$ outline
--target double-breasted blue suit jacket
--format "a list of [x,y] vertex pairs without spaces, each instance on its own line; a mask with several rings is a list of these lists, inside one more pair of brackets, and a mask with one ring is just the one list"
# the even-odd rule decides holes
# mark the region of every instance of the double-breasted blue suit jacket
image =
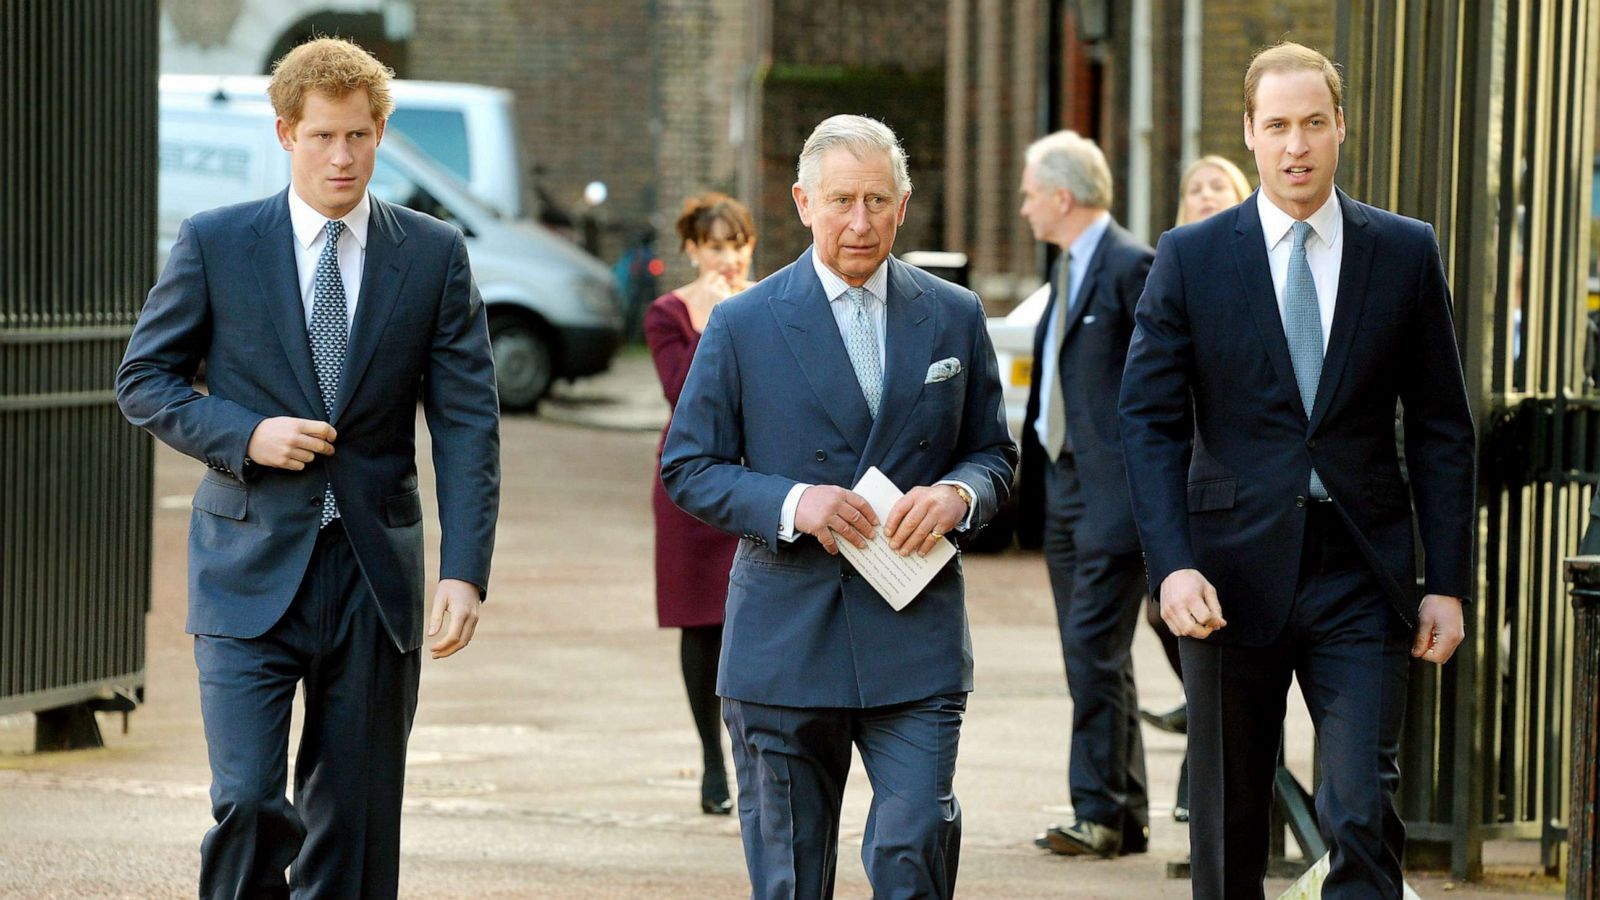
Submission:
[[[1215,585],[1227,625],[1209,640],[1248,646],[1270,643],[1282,629],[1293,603],[1305,525],[1309,476],[1313,465],[1397,614],[1414,628],[1417,606],[1414,523],[1424,545],[1425,591],[1465,598],[1471,595],[1475,500],[1474,431],[1459,358],[1449,291],[1432,227],[1355,201],[1339,191],[1344,243],[1333,322],[1311,415],[1303,408],[1279,311],[1254,194],[1237,207],[1163,235],[1141,299],[1122,386],[1120,412],[1131,492],[1153,594],[1171,571],[1195,567]],[[1408,482],[1402,477],[1395,428],[1397,406],[1402,407]]]
[[[422,642],[423,514],[415,463],[415,421],[420,398],[430,431],[442,533],[440,575],[487,587],[498,505],[499,473],[498,413],[484,307],[474,285],[461,232],[433,218],[372,198],[362,282],[334,409],[326,410],[314,376],[286,190],[270,198],[204,212],[185,221],[163,274],[147,299],[116,377],[117,401],[130,421],[209,467],[193,496],[189,548],[189,633],[246,638],[260,636],[276,623],[295,596],[317,538],[324,485],[331,480],[345,529],[390,635],[403,652]],[[261,420],[279,415],[331,422],[337,432],[333,457],[319,457],[300,472],[245,464],[248,440]],[[207,392],[196,391],[192,383],[203,360]]]
[[[972,657],[959,556],[952,560],[913,603],[897,613],[839,556],[830,556],[809,534],[787,543],[778,538],[782,503],[795,483],[853,485],[873,465],[903,490],[949,478],[964,482],[975,490],[974,526],[987,522],[1010,489],[1017,453],[1006,426],[997,365],[981,304],[974,294],[889,257],[883,397],[878,417],[871,417],[808,249],[797,261],[715,308],[701,340],[665,443],[661,477],[678,506],[711,525],[742,536],[730,573],[718,694],[773,706],[858,708],[882,706],[972,689]],[[961,362],[959,375],[925,384],[930,364],[951,358]]]

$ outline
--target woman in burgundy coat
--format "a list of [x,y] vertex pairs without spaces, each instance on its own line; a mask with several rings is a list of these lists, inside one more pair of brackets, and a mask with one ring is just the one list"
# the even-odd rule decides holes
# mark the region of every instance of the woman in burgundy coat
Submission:
[[[720,704],[715,692],[729,571],[738,539],[700,522],[677,508],[668,498],[660,480],[660,443],[652,494],[656,538],[655,555],[657,607],[660,626],[681,628],[681,664],[690,707],[703,748],[701,807],[705,813],[727,815],[732,809],[722,749]],[[646,338],[668,403],[675,407],[700,337],[714,305],[749,286],[747,278],[755,242],[754,224],[747,207],[726,195],[711,193],[688,199],[676,225],[684,252],[699,273],[693,282],[655,300],[643,316]]]

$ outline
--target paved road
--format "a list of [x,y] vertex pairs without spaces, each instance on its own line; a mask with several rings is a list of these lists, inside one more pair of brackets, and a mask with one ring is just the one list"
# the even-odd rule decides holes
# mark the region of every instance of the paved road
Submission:
[[[421,701],[411,748],[404,837],[404,896],[424,898],[735,898],[747,893],[736,821],[698,814],[698,752],[677,672],[675,633],[656,630],[651,595],[649,485],[660,407],[646,360],[635,354],[608,379],[567,393],[540,417],[512,417],[505,422],[505,497],[491,598],[473,646],[452,660],[424,662]],[[182,635],[184,537],[198,465],[165,449],[157,452],[154,599],[149,622],[148,700],[122,735],[119,717],[105,717],[106,749],[44,756],[28,754],[32,722],[25,717],[0,718],[0,897],[193,897],[199,839],[209,824],[205,762],[190,641]],[[1187,896],[1187,884],[1164,879],[1165,860],[1184,853],[1186,835],[1168,816],[1181,746],[1170,735],[1147,734],[1157,811],[1151,854],[1110,863],[1041,855],[1028,840],[1045,822],[1068,819],[1063,770],[1069,708],[1043,566],[1036,554],[966,558],[978,688],[970,700],[957,784],[965,821],[961,897],[1002,898]],[[857,854],[869,792],[858,770],[847,788],[839,896],[868,897]],[[1174,703],[1179,690],[1148,631],[1139,631],[1136,662],[1146,705]],[[1308,730],[1301,719],[1291,729],[1291,757],[1301,773],[1308,771]],[[1529,868],[1524,844],[1510,849],[1511,873]],[[1415,880],[1424,896],[1440,896],[1440,878]],[[1462,888],[1451,895],[1510,896]]]

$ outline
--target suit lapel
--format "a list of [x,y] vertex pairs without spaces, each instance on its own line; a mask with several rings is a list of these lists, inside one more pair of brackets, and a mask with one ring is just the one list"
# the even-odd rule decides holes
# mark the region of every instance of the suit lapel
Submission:
[[1279,310],[1257,206],[1259,195],[1254,193],[1235,209],[1235,238],[1232,249],[1249,312],[1281,386],[1291,398],[1294,407],[1305,415]]
[[769,306],[781,327],[780,332],[796,360],[800,370],[823,409],[858,455],[864,451],[873,422],[828,300],[813,268],[811,250],[807,250],[793,265],[786,283],[781,292],[769,301]]
[[313,416],[326,417],[327,413],[315,379],[295,256],[296,249],[286,190],[265,202],[252,226],[259,237],[250,250],[252,267],[292,373],[306,399]]
[[1366,296],[1374,239],[1367,229],[1368,220],[1362,209],[1342,192],[1337,191],[1342,214],[1343,246],[1333,321],[1308,431],[1314,432],[1322,419],[1336,391],[1346,365]]
[[[1074,305],[1069,309],[1061,340],[1064,347],[1089,307],[1098,283],[1098,279],[1108,247],[1113,237],[1112,231],[1116,227],[1114,222],[1108,225],[1100,240],[1096,244],[1088,264],[1079,294],[1075,299]],[[1070,291],[1070,270],[1066,275],[1066,290]],[[1061,297],[1058,302],[1066,302],[1067,297]]]
[[335,422],[344,414],[374,353],[383,331],[395,307],[411,260],[399,252],[406,237],[388,206],[376,198],[372,198],[363,272],[352,331],[330,422]]
[[922,299],[923,290],[913,279],[906,267],[891,256],[884,265],[889,266],[886,305],[884,388],[882,402],[856,474],[857,481],[870,465],[881,459],[904,427],[922,391],[931,359],[935,332],[927,302]]

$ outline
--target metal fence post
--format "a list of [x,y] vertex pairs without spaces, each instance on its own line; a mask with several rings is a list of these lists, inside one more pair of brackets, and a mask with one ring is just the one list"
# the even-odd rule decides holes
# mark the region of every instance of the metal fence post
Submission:
[[1568,822],[1567,897],[1572,898],[1592,898],[1600,896],[1600,790],[1600,556],[1580,556],[1565,561],[1574,615],[1574,644],[1572,668],[1571,789]]

